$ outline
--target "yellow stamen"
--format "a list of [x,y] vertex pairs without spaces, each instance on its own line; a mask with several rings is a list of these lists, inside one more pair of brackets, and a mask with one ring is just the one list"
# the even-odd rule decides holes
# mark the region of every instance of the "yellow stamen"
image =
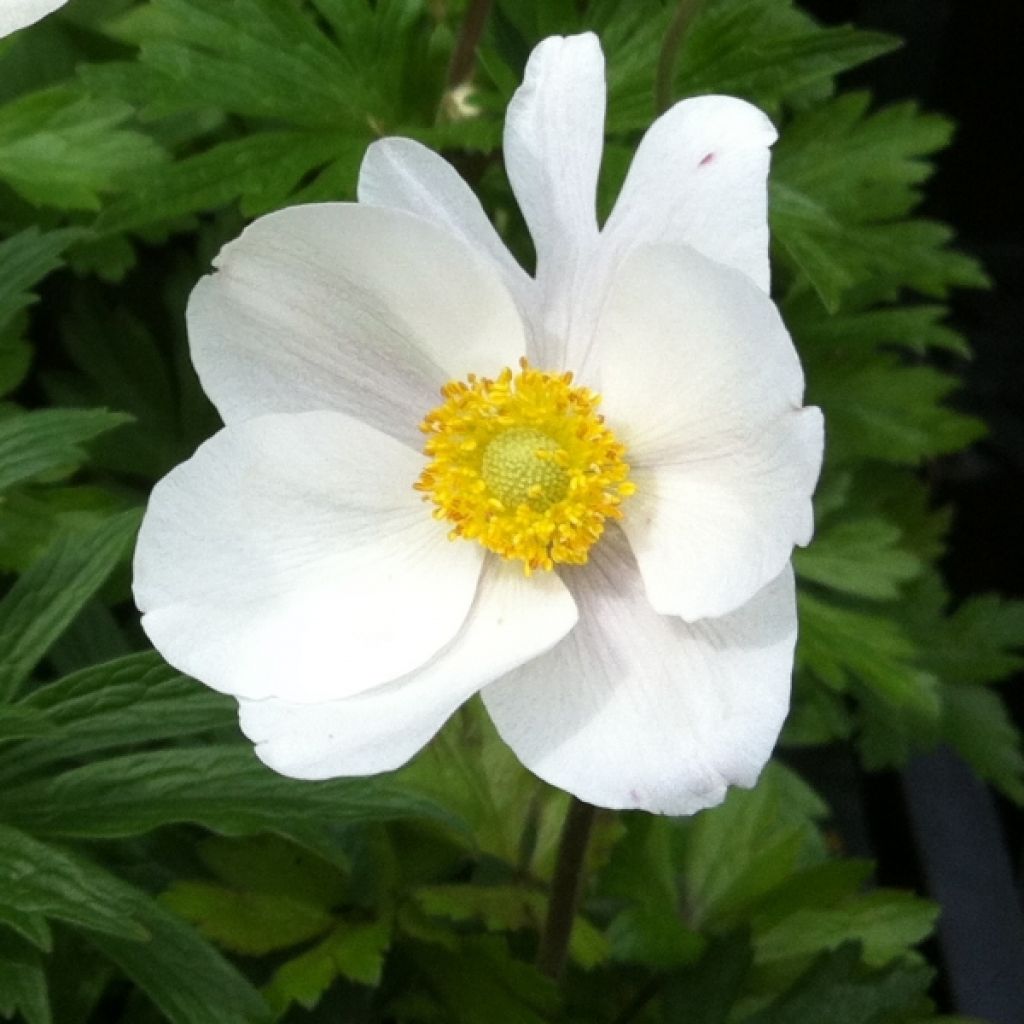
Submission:
[[522,358],[518,374],[506,367],[494,380],[470,375],[466,381],[450,381],[440,390],[445,402],[427,414],[420,427],[427,436],[424,452],[432,459],[415,485],[435,507],[434,517],[452,522],[451,538],[474,539],[504,558],[522,560],[527,575],[536,569],[551,570],[556,563],[584,564],[590,548],[602,535],[606,519],[622,519],[621,502],[636,489],[629,481],[624,448],[596,411],[601,397],[588,389],[573,386],[571,373],[553,374],[534,369]]

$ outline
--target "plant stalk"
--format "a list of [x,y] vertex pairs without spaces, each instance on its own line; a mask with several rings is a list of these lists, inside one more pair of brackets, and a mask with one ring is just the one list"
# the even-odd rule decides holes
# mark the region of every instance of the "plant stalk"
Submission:
[[538,951],[536,963],[540,971],[555,981],[560,977],[565,967],[573,923],[582,892],[583,865],[597,811],[595,807],[573,797],[562,829],[551,886],[546,920]]
[[463,84],[471,77],[476,63],[477,49],[485,28],[493,0],[472,0],[462,22],[449,65],[447,76],[447,88],[452,89]]

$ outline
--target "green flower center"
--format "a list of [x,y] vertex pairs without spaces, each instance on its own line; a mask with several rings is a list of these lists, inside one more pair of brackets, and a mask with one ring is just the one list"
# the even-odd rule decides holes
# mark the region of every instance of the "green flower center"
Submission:
[[488,443],[482,457],[481,476],[491,495],[500,500],[507,510],[525,504],[538,511],[543,511],[564,498],[568,491],[569,475],[561,463],[565,456],[557,442],[541,431],[528,427],[507,429]]

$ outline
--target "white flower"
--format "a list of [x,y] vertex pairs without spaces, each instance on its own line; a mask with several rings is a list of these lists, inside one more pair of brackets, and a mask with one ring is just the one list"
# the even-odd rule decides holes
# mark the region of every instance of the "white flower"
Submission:
[[0,38],[35,23],[65,4],[68,0],[0,0]]
[[530,279],[506,250],[470,189],[441,158],[410,139],[385,139],[370,146],[361,169],[358,204],[303,205],[261,218],[225,249],[191,298],[188,319],[194,365],[227,426],[155,487],[139,541],[134,589],[148,635],[171,664],[239,700],[241,724],[263,762],[285,775],[309,779],[374,773],[398,767],[423,746],[458,706],[478,691],[502,736],[534,773],[594,804],[684,814],[720,802],[728,785],[751,786],[769,756],[787,711],[796,625],[790,550],[812,536],[811,494],[823,451],[819,410],[801,407],[803,376],[793,345],[768,294],[767,168],[774,129],[762,112],[735,98],[709,96],[681,102],[653,124],[640,145],[614,212],[600,232],[594,211],[605,103],[603,58],[595,35],[541,42],[508,109],[504,147],[507,171],[537,248],[537,275]]

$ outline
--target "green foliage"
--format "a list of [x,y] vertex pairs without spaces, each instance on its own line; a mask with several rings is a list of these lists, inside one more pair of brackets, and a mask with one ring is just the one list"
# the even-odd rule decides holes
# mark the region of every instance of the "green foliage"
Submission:
[[256,1024],[263,1021],[637,1024],[940,1024],[926,995],[932,976],[915,947],[932,931],[936,908],[913,894],[872,887],[870,863],[836,856],[825,804],[796,773],[773,763],[755,788],[687,821],[602,813],[595,825],[564,983],[556,987],[532,966],[567,800],[524,770],[473,703],[412,763],[393,776],[309,784],[265,770],[238,732],[234,702],[195,684],[147,650],[129,596],[127,562],[147,489],[218,426],[189,363],[182,321],[187,294],[221,244],[250,218],[295,202],[351,199],[365,146],[382,135],[408,135],[444,151],[468,177],[514,252],[530,249],[500,165],[501,117],[533,44],[549,33],[597,30],[609,60],[608,140],[598,203],[607,215],[662,87],[675,96],[729,92],[760,104],[780,127],[771,184],[775,292],[803,357],[810,401],[824,407],[829,442],[813,547],[797,554],[802,628],[794,702],[784,741],[794,745],[853,742],[866,768],[897,766],[918,749],[945,740],[1009,798],[1024,804],[1024,752],[994,684],[1021,670],[1024,606],[984,594],[954,608],[934,565],[943,553],[949,512],[933,507],[920,467],[981,437],[982,424],[956,409],[957,372],[970,347],[945,319],[951,290],[986,283],[978,264],[952,247],[950,228],[917,216],[922,191],[953,126],[909,102],[879,108],[866,93],[837,92],[836,75],[894,49],[896,39],[850,26],[823,28],[790,0],[705,0],[681,43],[669,82],[655,83],[674,4],[660,0],[496,0],[480,50],[469,116],[456,116],[445,83],[466,0],[81,0],[0,46],[0,572],[6,573],[0,601],[0,1017],[35,1024]]

